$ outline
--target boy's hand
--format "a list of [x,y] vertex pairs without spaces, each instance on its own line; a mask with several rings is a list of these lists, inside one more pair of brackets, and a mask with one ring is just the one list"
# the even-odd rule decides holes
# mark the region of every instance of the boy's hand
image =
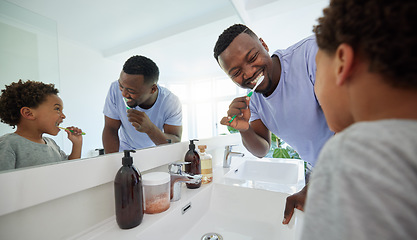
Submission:
[[[251,113],[250,114],[249,106],[249,102],[250,98],[246,96],[242,97],[235,98],[229,106],[229,109],[227,113],[228,115],[227,117],[223,117],[220,122],[223,125],[229,126],[234,128],[237,130],[241,131],[245,131],[249,129],[249,121]],[[230,123],[230,121],[234,115],[236,115],[235,119]]]
[[303,189],[301,191],[294,194],[286,198],[286,204],[284,212],[284,218],[282,222],[284,224],[288,224],[290,221],[292,217],[294,212],[294,208],[296,208],[302,211],[304,211],[304,206],[306,199],[307,195],[308,185],[305,185]]
[[[67,127],[68,130],[64,130],[66,131],[68,135],[68,139],[74,144],[81,144],[82,142],[82,130],[76,127],[72,126],[71,127]],[[68,131],[70,130],[71,130],[74,132]]]

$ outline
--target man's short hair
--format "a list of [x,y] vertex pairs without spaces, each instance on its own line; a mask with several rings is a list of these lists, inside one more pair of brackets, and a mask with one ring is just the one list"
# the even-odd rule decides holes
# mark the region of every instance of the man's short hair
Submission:
[[246,26],[242,24],[234,24],[223,31],[223,33],[219,36],[214,48],[214,56],[217,61],[218,61],[218,57],[230,44],[239,34],[244,33],[257,38],[256,34],[250,29]]
[[125,63],[123,67],[123,71],[127,74],[136,75],[143,75],[144,77],[144,81],[147,83],[157,83],[159,78],[159,69],[157,65],[150,59],[144,56],[137,55],[129,58]]

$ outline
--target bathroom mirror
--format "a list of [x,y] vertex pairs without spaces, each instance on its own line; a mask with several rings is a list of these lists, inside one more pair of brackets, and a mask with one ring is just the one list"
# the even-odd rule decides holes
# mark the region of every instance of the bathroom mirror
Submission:
[[[100,6],[100,10],[91,2],[76,3],[60,0],[35,0],[31,1],[13,0],[6,1],[0,0],[0,24],[10,26],[17,32],[28,32],[37,40],[30,40],[27,46],[38,46],[37,53],[29,58],[38,59],[36,68],[20,61],[12,68],[7,65],[12,63],[7,58],[1,59],[1,75],[6,65],[20,75],[3,78],[21,78],[22,69],[28,69],[35,74],[26,77],[56,84],[64,103],[64,112],[67,117],[62,125],[80,127],[87,133],[83,140],[83,158],[98,156],[96,149],[102,147],[101,137],[104,120],[102,112],[104,101],[111,82],[117,80],[124,63],[130,56],[140,54],[148,57],[155,61],[160,70],[159,84],[172,90],[180,99],[183,104],[183,128],[182,141],[195,138],[206,138],[225,133],[225,128],[219,124],[220,118],[226,114],[230,102],[234,97],[244,95],[245,91],[235,86],[218,66],[213,56],[213,47],[219,35],[227,27],[236,23],[244,23],[252,28],[268,45],[271,50],[285,48],[307,36],[312,34],[312,27],[328,0],[250,0],[246,1],[232,0],[228,1],[220,0],[205,1],[201,0],[158,1],[150,2],[131,0]],[[71,151],[71,145],[62,132],[54,139],[67,154]],[[0,135],[13,131],[9,125],[0,126]],[[11,38],[15,43],[20,37],[16,35]],[[30,50],[19,50],[16,54],[26,53]],[[50,33],[49,37],[44,36],[46,32]],[[78,18],[73,18],[76,11]],[[3,37],[3,28],[0,28]],[[17,9],[11,9],[11,5]]]
[[[4,89],[5,86],[20,79],[42,81],[46,83],[52,83],[59,89],[58,45],[57,38],[57,29],[56,22],[52,20],[6,1],[0,0],[0,30],[1,34],[0,43],[0,89]],[[0,135],[16,131],[12,127],[4,123],[0,122]],[[53,138],[60,146],[62,143],[62,138],[59,136]]]

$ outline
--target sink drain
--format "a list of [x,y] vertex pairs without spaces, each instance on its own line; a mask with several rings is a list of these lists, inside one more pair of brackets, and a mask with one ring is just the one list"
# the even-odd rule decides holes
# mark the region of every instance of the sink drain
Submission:
[[201,239],[202,240],[223,240],[223,238],[220,234],[216,233],[206,233],[208,234],[204,234]]

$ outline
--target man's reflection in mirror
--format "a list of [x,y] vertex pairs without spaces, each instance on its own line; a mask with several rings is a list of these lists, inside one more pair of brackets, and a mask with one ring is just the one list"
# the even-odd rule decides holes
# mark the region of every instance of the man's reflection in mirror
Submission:
[[6,86],[2,91],[0,98],[0,115],[1,121],[13,127],[17,127],[15,132],[6,134],[0,137],[0,170],[6,170],[32,166],[49,163],[58,162],[69,159],[76,159],[81,157],[82,140],[81,129],[74,127],[66,127],[68,138],[72,143],[72,151],[70,155],[66,155],[58,146],[53,139],[43,136],[45,133],[55,136],[60,132],[60,125],[66,117],[63,112],[63,102],[58,95],[58,91],[53,84],[47,84],[30,80],[26,81],[19,80]]
[[105,123],[102,136],[103,145],[105,153],[109,153],[121,151],[129,149],[139,149],[168,143],[169,141],[173,143],[181,141],[182,129],[182,108],[179,98],[167,89],[158,85],[159,74],[159,70],[156,64],[149,58],[142,56],[133,56],[126,61],[120,74],[119,79],[111,84],[105,103],[103,112],[105,116]]

